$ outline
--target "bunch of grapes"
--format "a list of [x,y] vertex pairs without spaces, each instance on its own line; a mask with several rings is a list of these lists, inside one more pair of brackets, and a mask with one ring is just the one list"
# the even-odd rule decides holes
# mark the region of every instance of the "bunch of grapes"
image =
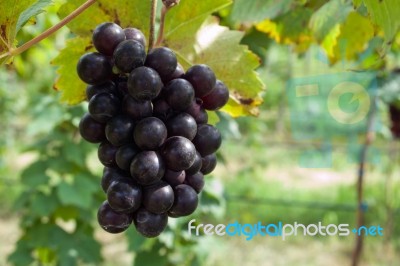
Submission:
[[98,52],[85,53],[80,59],[77,65],[77,71],[80,78],[88,84],[86,91],[88,106],[88,113],[84,115],[79,124],[80,135],[90,143],[100,143],[97,156],[104,167],[101,185],[107,197],[98,210],[98,222],[105,231],[112,233],[120,233],[127,229],[133,222],[138,232],[147,237],[156,237],[165,229],[169,217],[180,217],[192,214],[198,206],[198,195],[204,187],[204,176],[212,172],[217,162],[215,153],[221,144],[221,134],[214,126],[207,124],[208,120],[207,110],[216,110],[225,105],[229,97],[228,89],[221,80],[217,80],[212,70],[207,65],[194,65],[185,72],[172,51],[165,47],[154,48],[146,54],[146,42],[143,33],[135,28],[122,28],[114,23],[101,23],[93,32],[93,43]]

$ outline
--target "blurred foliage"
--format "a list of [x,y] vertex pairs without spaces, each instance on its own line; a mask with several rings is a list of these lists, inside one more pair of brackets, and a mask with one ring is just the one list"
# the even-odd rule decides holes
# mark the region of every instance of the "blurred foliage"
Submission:
[[[345,1],[339,0],[329,1],[315,0],[255,1],[236,0],[232,6],[227,7],[228,0],[213,1],[212,8],[206,8],[210,1],[204,1],[199,9],[217,16],[221,24],[235,31],[228,31],[213,20],[205,21],[206,15],[194,23],[193,30],[180,30],[180,35],[166,40],[177,49],[186,49],[186,55],[192,52],[189,44],[179,48],[178,38],[189,39],[191,44],[202,45],[194,40],[194,32],[202,25],[202,34],[207,36],[208,30],[221,32],[221,36],[235,40],[225,46],[223,38],[215,42],[220,48],[209,51],[208,57],[216,57],[222,49],[229,54],[233,46],[235,52],[242,54],[245,48],[236,44],[243,35],[242,43],[260,57],[259,76],[269,89],[261,96],[264,100],[259,117],[244,117],[233,119],[225,113],[218,113],[218,126],[226,141],[222,152],[218,154],[221,165],[215,179],[207,179],[206,190],[202,193],[200,209],[187,219],[171,219],[168,229],[158,239],[145,239],[130,228],[125,235],[129,250],[134,254],[134,265],[205,265],[212,246],[206,237],[192,238],[187,233],[188,220],[195,219],[204,223],[237,220],[253,223],[258,220],[272,222],[280,220],[293,221],[301,218],[303,223],[313,223],[316,219],[325,222],[352,222],[347,211],[318,209],[310,210],[273,203],[265,206],[248,200],[256,198],[312,202],[318,200],[346,205],[354,202],[355,193],[353,185],[334,185],[318,189],[290,187],[282,180],[269,181],[266,172],[273,162],[277,174],[284,172],[297,163],[304,150],[296,150],[294,143],[287,143],[287,150],[274,148],[274,143],[293,140],[290,119],[291,107],[288,103],[288,82],[297,78],[365,70],[375,71],[378,81],[380,125],[377,130],[377,144],[386,147],[392,143],[387,115],[387,104],[400,104],[400,81],[393,69],[400,63],[400,38],[397,21],[400,16],[396,8],[391,9],[393,21],[382,16],[382,7],[366,0]],[[100,242],[93,236],[96,230],[95,213],[104,196],[99,185],[101,165],[96,161],[96,147],[82,141],[76,128],[86,104],[69,107],[59,104],[60,95],[50,87],[56,76],[55,67],[48,63],[58,55],[58,50],[66,47],[77,58],[91,41],[78,38],[66,42],[67,37],[75,36],[65,29],[14,59],[13,64],[4,66],[0,71],[0,200],[6,203],[16,199],[12,210],[19,214],[22,235],[8,261],[15,265],[98,265],[103,261]],[[390,179],[398,169],[398,160],[383,148],[381,161],[370,166],[375,178],[367,183],[365,194],[369,210],[366,217],[367,223],[384,223],[398,219],[399,199],[399,181]],[[34,25],[27,25],[17,34],[17,41],[24,43],[58,21],[57,10],[63,17],[81,1],[69,1],[60,9],[59,3],[47,9],[47,13],[39,15]],[[87,35],[93,27],[104,19],[113,20],[113,15],[101,13],[95,8],[70,26],[73,33]],[[131,18],[147,32],[148,22],[141,17],[127,15],[125,9],[118,8],[124,25],[130,25]],[[81,91],[75,84],[73,61],[64,71],[64,76],[57,81]],[[318,113],[325,103],[308,101],[300,105],[312,115]],[[252,71],[256,65],[252,54],[245,63],[230,73],[239,76],[242,69]],[[312,123],[317,129],[318,134],[338,132],[335,123],[323,128],[317,119]],[[344,155],[334,165],[336,171],[348,170],[349,163]],[[173,16],[183,15],[187,20],[189,7],[182,2],[181,11],[177,8]],[[231,64],[217,59],[218,66],[229,72]],[[307,136],[316,132],[303,126],[300,131]],[[398,223],[391,226],[394,237],[400,233]],[[252,97],[259,96],[257,88],[247,93]],[[116,1],[123,5],[132,5],[135,1]],[[147,8],[148,3],[142,0],[140,9]],[[232,195],[240,196],[240,202],[234,201]],[[32,5],[32,14],[41,8]],[[300,179],[296,172],[290,181]],[[365,128],[361,126],[355,130],[359,133]],[[393,40],[392,46],[388,48],[388,41]],[[171,25],[170,35],[175,34]],[[380,1],[387,5],[392,1]]]

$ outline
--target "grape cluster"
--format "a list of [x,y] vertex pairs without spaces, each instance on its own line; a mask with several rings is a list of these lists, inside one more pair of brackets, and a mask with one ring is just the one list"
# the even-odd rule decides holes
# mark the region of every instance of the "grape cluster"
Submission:
[[90,143],[100,143],[98,150],[98,157],[104,168],[101,185],[107,197],[98,210],[98,222],[105,231],[112,233],[119,233],[127,229],[133,222],[138,232],[147,237],[156,237],[165,229],[169,217],[187,216],[194,212],[198,204],[198,195],[204,187],[204,176],[212,172],[216,166],[217,161],[215,153],[221,144],[221,135],[217,128],[208,124],[208,116],[206,110],[216,110],[225,105],[229,97],[228,89],[222,81],[217,80],[212,70],[206,65],[194,65],[185,72],[178,62],[175,54],[167,47],[152,48],[146,55],[146,42],[143,33],[135,28],[122,28],[114,23],[101,23],[93,32],[93,43],[98,52],[90,52],[83,55],[77,65],[77,71],[80,78],[88,84],[86,91],[88,106],[88,113],[84,115],[79,124],[80,135]]

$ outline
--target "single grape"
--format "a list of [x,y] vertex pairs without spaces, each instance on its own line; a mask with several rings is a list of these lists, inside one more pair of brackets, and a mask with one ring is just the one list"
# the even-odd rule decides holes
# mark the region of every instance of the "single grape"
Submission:
[[168,211],[171,207],[174,201],[174,192],[172,188],[167,182],[160,181],[155,184],[150,186],[145,187],[143,191],[143,206],[149,211],[155,213],[163,213]]
[[175,79],[179,78],[183,78],[185,72],[184,71],[183,67],[178,63],[176,69],[167,77],[163,80],[166,84],[167,83],[172,80]]
[[162,155],[167,167],[168,168],[175,171],[179,171],[188,169],[193,163],[196,155],[196,151],[195,147],[191,141],[183,137],[178,136],[174,136],[167,139],[164,144],[161,150],[161,155]]
[[194,162],[191,167],[185,170],[187,176],[188,175],[192,175],[198,172],[202,167],[202,158],[199,152],[196,151],[196,154]]
[[130,165],[134,157],[141,151],[135,144],[132,143],[119,147],[116,153],[115,158],[116,164],[119,165],[117,166],[123,170],[130,171]]
[[77,66],[77,72],[80,79],[86,83],[94,85],[101,84],[107,81],[111,77],[112,73],[112,68],[108,58],[104,55],[95,52],[91,52],[83,55],[79,60]]
[[192,140],[195,136],[197,132],[197,125],[195,120],[193,117],[186,113],[180,113],[172,117],[166,122],[166,126],[168,131],[168,136],[182,136],[190,140]]
[[151,151],[142,151],[134,157],[130,166],[130,172],[132,176],[139,184],[144,185],[150,185],[155,183],[160,180],[163,176],[165,171],[165,167],[164,162],[161,157],[157,152]]
[[137,146],[143,150],[155,150],[161,146],[165,141],[167,137],[167,129],[163,122],[159,119],[155,117],[148,117],[139,121],[136,126],[134,130],[134,139]]
[[153,115],[158,118],[165,122],[169,118],[174,114],[174,112],[170,106],[168,104],[165,99],[157,99],[153,104]]
[[115,234],[116,233],[120,233],[124,231],[129,227],[132,222],[132,215],[123,213],[118,213],[112,209],[107,201],[104,201],[98,210],[97,216],[98,222],[103,229],[108,232],[111,233]]
[[151,102],[152,101],[138,101],[133,98],[129,95],[125,95],[122,105],[122,111],[132,119],[135,120],[139,120],[143,118],[152,116],[153,108]]
[[204,175],[200,172],[198,172],[193,175],[190,175],[186,176],[185,183],[186,184],[190,186],[198,193],[200,193],[201,192],[203,188],[205,183],[204,179]]
[[125,144],[127,144],[133,141],[132,136],[134,128],[134,124],[133,120],[126,116],[122,115],[118,115],[109,120],[106,126],[105,131],[106,136],[109,142],[113,144],[115,146],[121,146]]
[[115,156],[118,149],[119,148],[114,146],[106,140],[99,145],[98,152],[98,157],[100,162],[105,166],[111,167],[115,167],[116,165]]
[[115,83],[109,80],[99,85],[88,85],[86,89],[86,96],[88,101],[90,101],[93,96],[97,94],[104,93],[109,93],[116,94],[117,92]]
[[221,81],[219,80],[218,79],[214,88],[210,93],[203,97],[202,96],[203,103],[203,107],[208,110],[213,110],[213,111],[217,110],[221,108],[228,102],[229,98],[229,91],[225,84]]
[[125,34],[122,28],[118,25],[114,23],[108,22],[104,22],[106,23],[99,24],[95,29],[93,33],[92,40],[95,47],[100,53],[107,55],[112,55],[114,50],[120,42],[125,41]]
[[211,154],[217,151],[221,144],[222,140],[221,135],[218,129],[211,125],[207,124],[203,124],[198,126],[197,134],[193,140],[193,144],[194,144],[197,150],[203,157],[207,155]]
[[150,238],[159,236],[163,232],[167,225],[168,221],[168,216],[166,213],[158,214],[153,213],[149,211],[144,208],[140,208],[137,212],[134,213],[133,217],[133,221],[137,231],[144,236]]
[[194,98],[194,91],[192,85],[187,81],[183,79],[175,79],[170,82],[167,85],[164,89],[165,91],[165,98],[167,102],[171,108],[177,111],[182,111],[188,108],[191,104]]
[[104,167],[103,174],[101,181],[101,186],[104,192],[106,193],[108,189],[109,186],[115,181],[122,181],[129,182],[129,180],[133,180],[129,173],[125,172],[118,168],[106,167]]
[[143,66],[134,69],[128,76],[128,89],[131,96],[136,99],[140,101],[145,101],[154,99],[160,92],[163,86],[163,84],[159,75],[156,71],[147,67]]
[[196,209],[198,205],[198,196],[195,190],[190,186],[185,184],[177,185],[174,189],[174,203],[173,205],[168,212],[169,217],[177,217],[186,216],[192,214]]
[[217,164],[217,158],[215,153],[210,154],[202,158],[202,166],[200,170],[204,175],[206,175],[212,172],[215,168]]
[[93,119],[89,114],[85,114],[80,121],[79,126],[79,131],[82,138],[89,142],[94,143],[99,143],[105,140],[105,124],[99,122]]
[[163,180],[167,182],[170,186],[174,188],[176,186],[184,183],[185,177],[186,176],[185,171],[174,171],[167,169],[166,170],[164,174],[163,179]]
[[206,124],[208,121],[208,115],[204,108],[202,106],[202,100],[199,98],[194,99],[191,104],[185,111],[185,112],[191,115],[195,120],[198,125],[201,124]]
[[120,103],[119,99],[114,94],[108,93],[101,93],[94,95],[91,99],[88,106],[88,110],[93,119],[97,120],[99,122],[104,123],[106,122],[118,113],[119,109]]
[[127,40],[133,40],[137,41],[143,45],[143,47],[146,47],[146,39],[144,35],[139,29],[133,28],[126,28],[123,30],[125,34]]
[[184,79],[188,80],[192,85],[194,89],[196,97],[200,98],[210,93],[213,89],[216,83],[216,78],[214,73],[209,66],[202,64],[198,65],[194,65],[188,69],[184,76]]
[[109,187],[107,191],[107,198],[108,202],[112,209],[118,212],[122,212],[131,213],[135,211],[140,207],[142,200],[142,189],[138,185],[134,183],[132,179],[128,182],[124,181],[116,181],[112,183]]
[[142,44],[136,41],[132,40],[125,40],[118,45],[114,51],[113,56],[115,66],[121,71],[125,73],[129,73],[134,69],[138,67],[143,66],[146,56],[145,48]]
[[177,66],[177,59],[173,51],[170,49],[166,47],[157,47],[159,48],[154,48],[150,50],[146,58],[145,65],[157,71],[160,76],[162,80],[164,80],[169,76],[176,70]]

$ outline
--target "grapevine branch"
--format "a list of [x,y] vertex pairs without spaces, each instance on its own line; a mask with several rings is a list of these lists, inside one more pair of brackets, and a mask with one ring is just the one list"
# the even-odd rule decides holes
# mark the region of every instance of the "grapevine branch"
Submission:
[[31,47],[49,36],[71,21],[97,1],[95,0],[87,0],[87,1],[55,25],[34,38],[17,48],[13,49],[11,49],[6,53],[0,56],[0,58],[8,56],[14,56],[19,54],[25,51]]

